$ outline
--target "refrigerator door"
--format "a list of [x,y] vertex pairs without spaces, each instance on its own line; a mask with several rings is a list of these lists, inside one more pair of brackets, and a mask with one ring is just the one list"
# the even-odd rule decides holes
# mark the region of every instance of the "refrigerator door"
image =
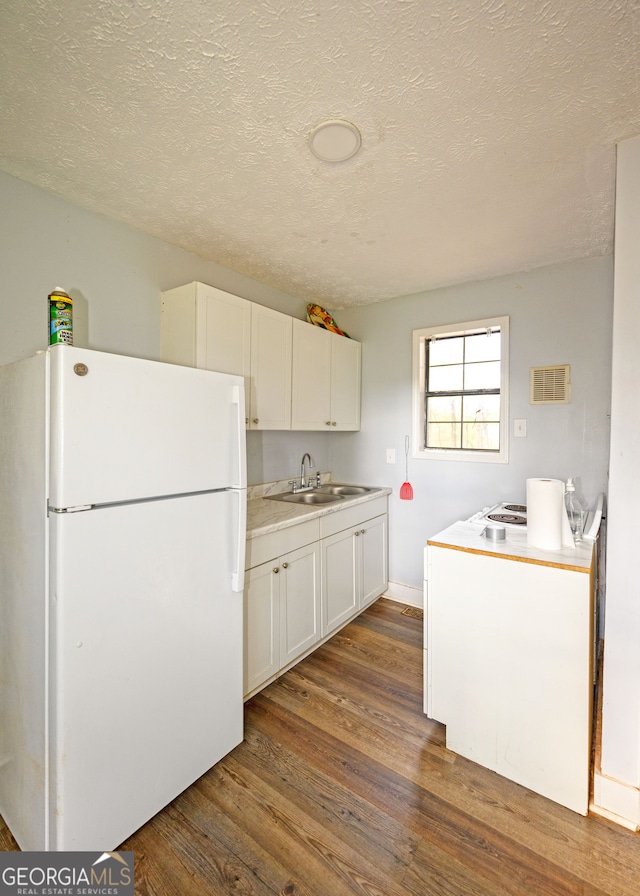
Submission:
[[242,657],[242,594],[231,592],[234,516],[238,512],[233,493],[221,492],[97,509],[82,513],[52,515],[51,645],[49,850],[112,850],[243,740]]
[[46,443],[46,419],[45,356],[40,355],[0,368],[0,760],[0,813],[22,848],[42,850],[45,843],[45,783],[46,728],[44,723],[46,708],[44,684],[46,673],[47,642],[46,603],[48,542],[47,519],[44,512],[47,467],[44,447]]
[[55,509],[142,499],[230,487],[246,488],[244,385],[240,377],[60,345],[49,348],[51,387],[51,461],[49,505]]

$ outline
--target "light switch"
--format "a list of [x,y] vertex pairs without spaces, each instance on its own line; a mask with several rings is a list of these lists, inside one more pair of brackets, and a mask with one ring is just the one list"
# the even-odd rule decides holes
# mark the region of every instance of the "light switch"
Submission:
[[526,419],[514,419],[514,437],[526,437],[527,433],[527,423]]
[[386,451],[386,462],[389,464],[395,464],[396,460],[395,449],[389,447]]

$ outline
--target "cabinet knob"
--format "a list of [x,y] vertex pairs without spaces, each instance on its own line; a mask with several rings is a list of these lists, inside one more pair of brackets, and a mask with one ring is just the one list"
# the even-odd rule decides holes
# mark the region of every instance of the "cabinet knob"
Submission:
[[354,533],[356,537],[359,537],[360,533],[361,532],[357,531]]
[[326,421],[326,425],[329,426],[331,425],[331,421]]
[[363,529],[361,529],[360,532],[360,534],[365,534],[365,530]]
[[249,423],[249,419],[247,416],[245,419],[245,423],[247,424]]
[[259,420],[258,418],[253,418],[253,421],[252,421],[254,424],[258,424]]
[[274,569],[273,567],[273,573],[278,574],[279,572],[279,567],[275,567]]
[[330,424],[335,427],[338,424],[336,423],[338,422],[334,421]]
[[284,562],[282,565],[283,570],[284,569],[288,568],[288,563]]

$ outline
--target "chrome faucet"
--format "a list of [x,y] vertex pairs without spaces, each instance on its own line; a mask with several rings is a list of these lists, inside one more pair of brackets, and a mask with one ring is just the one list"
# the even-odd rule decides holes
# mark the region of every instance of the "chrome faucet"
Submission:
[[309,483],[305,483],[305,459],[308,459],[309,467],[311,469],[315,466],[312,458],[309,453],[305,453],[302,458],[301,462],[299,490],[308,489],[313,488]]

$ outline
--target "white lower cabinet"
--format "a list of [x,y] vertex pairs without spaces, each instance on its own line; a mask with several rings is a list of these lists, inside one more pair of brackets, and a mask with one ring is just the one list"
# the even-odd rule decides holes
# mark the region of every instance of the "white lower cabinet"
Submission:
[[244,693],[249,694],[275,674],[280,667],[279,616],[280,608],[280,581],[274,573],[274,562],[265,563],[247,571],[245,577],[244,604]]
[[322,632],[326,634],[333,631],[348,620],[357,612],[359,604],[358,595],[356,548],[356,541],[353,530],[345,530],[322,540],[322,593],[323,617]]
[[244,657],[245,677],[244,688],[245,694],[252,692],[276,673],[315,644],[321,636],[320,548],[317,542],[298,549],[248,570],[245,582],[245,648]]
[[387,518],[385,514],[338,532],[322,540],[322,560],[323,636],[334,631],[386,590],[388,582],[387,565]]
[[388,518],[385,514],[365,522],[360,532],[359,546],[361,558],[361,574],[360,607],[364,608],[384,592],[388,586]]
[[317,543],[305,547],[289,554],[282,558],[280,575],[280,658],[281,666],[287,664],[316,643],[321,633],[320,549]]
[[245,604],[244,631],[244,693],[247,698],[312,650],[384,592],[388,584],[387,496],[383,496],[328,515],[248,540],[244,598]]

